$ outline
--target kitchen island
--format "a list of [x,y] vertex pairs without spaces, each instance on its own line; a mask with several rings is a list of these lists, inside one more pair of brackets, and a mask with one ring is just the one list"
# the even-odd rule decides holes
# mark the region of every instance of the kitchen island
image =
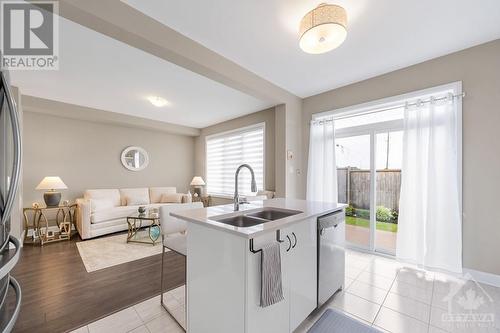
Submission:
[[[204,332],[268,332],[279,333],[292,332],[317,306],[317,217],[343,210],[346,205],[342,204],[315,202],[293,199],[272,199],[241,205],[238,212],[233,211],[233,205],[218,206],[172,213],[173,216],[188,222],[187,231],[187,317],[188,331],[193,333]],[[260,255],[259,250],[263,245],[280,240],[282,281],[284,300],[268,307],[260,307]]]

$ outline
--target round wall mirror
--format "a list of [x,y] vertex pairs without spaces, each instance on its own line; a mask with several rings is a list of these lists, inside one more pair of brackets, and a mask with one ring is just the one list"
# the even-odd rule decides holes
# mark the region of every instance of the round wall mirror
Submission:
[[142,170],[147,167],[149,162],[149,158],[148,153],[144,149],[140,147],[131,146],[126,148],[122,151],[121,157],[121,161],[124,167],[132,171],[138,171]]

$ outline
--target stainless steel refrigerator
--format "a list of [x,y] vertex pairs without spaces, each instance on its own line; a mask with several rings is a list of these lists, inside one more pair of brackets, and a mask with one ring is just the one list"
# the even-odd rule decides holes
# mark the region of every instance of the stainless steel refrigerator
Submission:
[[10,235],[11,223],[20,223],[20,221],[11,221],[11,214],[18,189],[21,164],[21,135],[17,109],[10,90],[8,72],[0,71],[1,75],[0,86],[0,197],[0,332],[10,332],[13,328],[20,310],[21,300],[21,290],[19,284],[11,275],[11,271],[18,261],[20,253],[20,244],[18,239]]

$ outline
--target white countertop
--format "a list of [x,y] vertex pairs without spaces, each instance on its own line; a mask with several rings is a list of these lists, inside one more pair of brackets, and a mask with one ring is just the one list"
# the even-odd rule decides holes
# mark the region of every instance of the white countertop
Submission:
[[[171,215],[191,223],[195,223],[247,238],[252,238],[275,230],[280,229],[308,218],[320,216],[326,214],[343,209],[347,204],[326,202],[316,202],[297,199],[276,198],[262,201],[253,201],[249,204],[244,204],[240,205],[240,210],[235,212],[232,204],[176,212],[172,212]],[[221,218],[247,214],[257,211],[263,207],[271,207],[281,209],[297,210],[303,212],[298,214],[277,220],[249,227],[238,227],[226,224],[213,220],[214,217]]]

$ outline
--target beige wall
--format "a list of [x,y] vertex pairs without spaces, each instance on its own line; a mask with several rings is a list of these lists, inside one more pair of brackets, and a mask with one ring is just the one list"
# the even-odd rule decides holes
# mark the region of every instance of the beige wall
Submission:
[[467,95],[463,102],[463,259],[464,267],[500,275],[500,261],[497,255],[500,251],[499,243],[500,231],[500,219],[495,212],[499,201],[500,177],[498,173],[500,169],[500,155],[498,145],[498,138],[500,119],[500,40],[491,42],[357,83],[304,99],[303,104],[303,166],[307,168],[307,156],[309,135],[308,124],[312,114],[344,107],[456,81],[463,81],[463,89]]
[[[55,175],[60,176],[69,188],[62,192],[64,199],[74,199],[81,196],[84,190],[90,188],[110,188],[164,186],[176,186],[179,192],[186,192],[194,172],[194,137],[166,133],[158,131],[78,120],[24,111],[23,154],[24,162],[24,203],[29,206],[34,201],[43,202],[42,191],[33,190],[44,176]],[[149,166],[145,170],[138,172],[127,171],[121,164],[120,155],[125,146],[142,146],[148,151],[150,158]]]
[[[265,110],[241,117],[218,124],[202,129],[200,136],[196,137],[195,142],[195,171],[196,175],[201,175],[206,181],[205,166],[206,159],[205,140],[206,136],[236,129],[255,124],[264,122],[266,130],[265,137],[265,190],[275,190],[275,108],[271,108]],[[230,200],[222,200],[218,198],[214,198],[214,203],[221,204],[230,202]]]

